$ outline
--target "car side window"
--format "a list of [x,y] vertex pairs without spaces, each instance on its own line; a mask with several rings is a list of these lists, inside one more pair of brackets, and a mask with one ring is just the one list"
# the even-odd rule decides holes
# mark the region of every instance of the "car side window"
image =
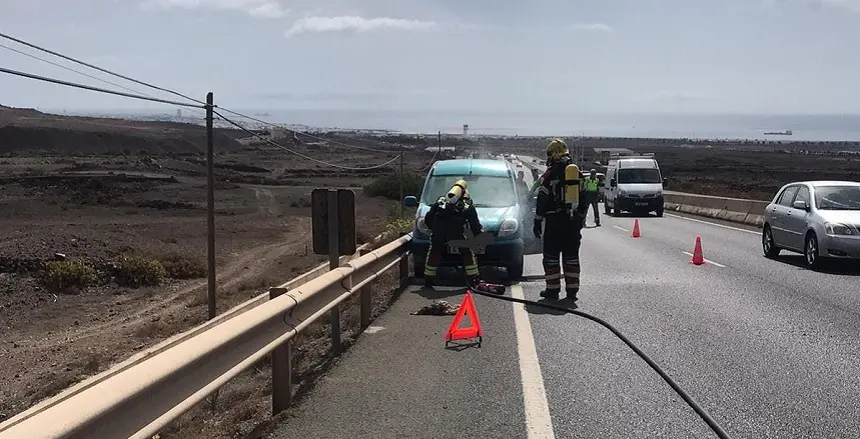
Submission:
[[810,198],[810,194],[809,189],[805,186],[800,186],[796,196],[795,201],[805,201],[808,206],[811,205]]
[[792,204],[795,196],[798,190],[798,186],[791,186],[786,188],[779,200],[778,204],[784,206],[790,207]]

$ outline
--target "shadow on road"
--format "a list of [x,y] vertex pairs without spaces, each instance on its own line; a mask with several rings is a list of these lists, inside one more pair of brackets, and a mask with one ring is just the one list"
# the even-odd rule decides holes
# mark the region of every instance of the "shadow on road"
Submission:
[[614,213],[613,215],[610,215],[603,213],[600,215],[614,218],[659,218],[653,213],[639,213],[623,212],[618,213]]
[[[440,268],[437,273],[434,286],[444,288],[443,290],[438,289],[432,290],[425,288],[416,291],[420,296],[431,300],[437,300],[460,295],[465,294],[466,284],[465,272],[461,269]],[[512,283],[507,279],[507,274],[505,270],[500,268],[487,266],[488,267],[481,266],[479,269],[481,279],[489,283],[500,284],[505,285],[508,289]],[[424,279],[414,279],[415,285],[423,285]],[[451,290],[452,287],[457,289]]]
[[[823,266],[815,271],[826,274],[853,276],[860,276],[860,265],[857,261],[837,260],[825,260],[821,261]],[[805,262],[805,257],[802,255],[788,254],[790,255],[781,255],[775,260],[798,268],[800,270],[811,270],[806,267]]]
[[[555,310],[531,304],[525,305],[525,309],[528,313],[533,314],[563,315],[567,313],[563,311]],[[565,298],[557,301],[542,298],[536,302],[538,303],[557,306],[575,309],[577,306],[574,302]]]

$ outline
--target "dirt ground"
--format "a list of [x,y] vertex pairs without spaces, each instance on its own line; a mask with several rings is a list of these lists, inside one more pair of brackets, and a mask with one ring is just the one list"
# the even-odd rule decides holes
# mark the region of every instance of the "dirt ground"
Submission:
[[[195,138],[178,127],[165,136],[142,137],[110,120],[100,122],[115,136],[134,139],[130,146],[108,151],[109,143],[89,143],[105,132],[63,118],[60,132],[51,117],[41,126],[30,117],[23,122],[7,115],[0,118],[0,289],[0,367],[5,371],[0,380],[0,420],[8,418],[86,377],[99,372],[139,350],[206,320],[206,193],[205,160],[193,140],[181,144],[169,136]],[[216,160],[216,245],[219,313],[304,272],[328,259],[311,253],[310,192],[315,187],[351,188],[356,192],[357,238],[361,244],[380,233],[395,211],[396,202],[367,196],[361,187],[379,177],[396,173],[396,165],[368,171],[341,170],[309,161],[272,146],[243,146],[225,134]],[[149,260],[177,260],[195,269],[189,279],[166,278],[157,286],[128,287],[104,279],[79,291],[55,291],[41,281],[40,264],[60,259],[85,261],[96,267],[110,266],[128,255],[141,255]],[[397,156],[334,146],[330,147],[291,145],[297,152],[343,166],[364,168]],[[328,347],[308,343],[296,355],[307,374],[310,358],[323,358]],[[423,168],[433,154],[416,154],[403,160],[406,171]],[[217,432],[201,431],[201,437],[231,437]],[[376,301],[382,307],[387,299],[381,293]],[[161,130],[163,124],[155,124],[152,132]],[[36,140],[47,132],[50,139]],[[313,342],[315,333],[304,337]]]
[[[0,109],[0,299],[0,408],[1,421],[146,347],[206,320],[205,292],[206,223],[205,130],[194,125],[51,116],[29,110]],[[376,179],[398,173],[399,161],[371,170],[342,169],[307,160],[272,145],[241,143],[242,131],[218,129],[216,137],[216,242],[219,313],[303,272],[327,259],[311,253],[310,192],[315,187],[347,187],[356,190],[359,244],[380,233],[398,208],[395,201],[367,196],[360,187]],[[652,139],[570,139],[569,146],[585,151],[585,164],[599,159],[593,148],[619,147],[655,153],[672,190],[768,200],[780,185],[795,179],[860,179],[860,156],[837,151],[858,151],[858,144],[773,144]],[[264,361],[221,389],[214,413],[208,405],[195,408],[162,433],[162,438],[259,438],[270,428],[270,366]],[[395,158],[400,144],[412,148],[404,160],[405,171],[422,176],[434,155],[423,148],[438,146],[436,136],[374,136],[352,133],[327,133],[322,140],[306,136],[275,140],[296,152],[345,167],[369,167]],[[159,286],[126,287],[108,278],[74,293],[54,291],[41,281],[39,267],[53,259],[82,260],[99,267],[111,267],[128,255],[141,255],[152,260],[177,261],[194,268],[189,276],[167,276]],[[299,397],[331,360],[325,322],[300,335],[294,351]],[[509,152],[541,156],[545,138],[459,138],[445,135],[441,145],[457,147],[457,155],[473,152]],[[374,314],[380,314],[395,297],[393,274],[375,285]],[[357,334],[358,308],[351,303],[344,311],[345,344]],[[382,153],[347,147],[334,142],[380,149]]]

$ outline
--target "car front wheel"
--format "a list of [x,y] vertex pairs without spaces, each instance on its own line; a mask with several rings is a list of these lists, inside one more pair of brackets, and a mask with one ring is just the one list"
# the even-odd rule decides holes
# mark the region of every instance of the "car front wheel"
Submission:
[[779,256],[780,250],[776,245],[772,235],[772,231],[770,227],[766,225],[763,230],[762,235],[762,247],[765,257],[771,258],[775,258]]
[[805,247],[804,253],[807,267],[811,269],[817,269],[821,264],[818,245],[817,236],[813,233],[809,233],[806,238]]

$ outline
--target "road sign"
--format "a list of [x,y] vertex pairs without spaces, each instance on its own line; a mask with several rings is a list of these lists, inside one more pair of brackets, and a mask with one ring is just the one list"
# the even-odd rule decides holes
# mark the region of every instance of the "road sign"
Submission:
[[[312,220],[313,250],[316,254],[333,256],[350,255],[355,253],[356,249],[355,195],[352,190],[344,189],[314,189],[311,194],[312,214]],[[329,236],[333,236],[334,242],[330,242]],[[334,213],[333,218],[328,214]]]

